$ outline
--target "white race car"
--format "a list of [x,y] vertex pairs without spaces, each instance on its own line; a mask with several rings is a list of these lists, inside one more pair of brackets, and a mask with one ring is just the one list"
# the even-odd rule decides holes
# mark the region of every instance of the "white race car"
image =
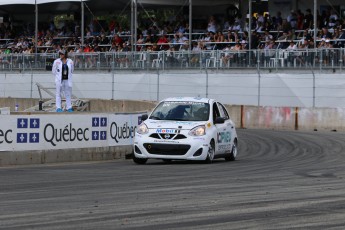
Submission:
[[238,141],[235,126],[226,109],[222,104],[212,99],[204,98],[180,97],[175,97],[162,100],[149,116],[146,114],[142,115],[142,123],[137,127],[134,140],[134,152],[133,159],[136,164],[145,164],[148,159],[161,159],[167,162],[174,160],[201,160],[210,163],[216,158],[224,158],[228,161],[234,161],[237,155],[237,145]]

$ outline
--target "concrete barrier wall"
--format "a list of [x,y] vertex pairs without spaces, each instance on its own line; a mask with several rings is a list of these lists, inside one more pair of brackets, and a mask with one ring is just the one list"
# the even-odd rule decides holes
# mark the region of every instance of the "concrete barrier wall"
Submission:
[[124,159],[128,154],[132,153],[132,146],[113,146],[111,147],[88,148],[78,149],[50,150],[34,151],[22,151],[0,152],[0,166],[19,165],[41,164],[52,163],[74,162],[91,161],[99,161],[119,159]]
[[[196,71],[173,72],[135,72],[131,71],[121,72],[96,72],[74,73],[73,78],[73,94],[80,98],[120,99],[129,100],[137,100],[158,101],[167,97],[182,96],[197,96],[213,98],[226,104],[238,105],[307,107],[327,107],[331,108],[339,106],[345,107],[345,93],[344,74],[334,73],[313,73],[309,71],[285,74],[281,73],[246,73],[246,70],[223,72],[194,70]],[[39,98],[39,92],[36,85],[38,83],[54,92],[55,88],[53,75],[49,72],[28,74],[8,74],[0,73],[0,97]],[[42,92],[43,97],[49,98],[47,93]]]
[[[93,112],[118,112],[116,113],[127,112],[148,111],[153,109],[156,105],[156,101],[148,101],[126,100],[111,100],[93,99],[89,99],[89,106],[88,111]],[[19,105],[19,111],[23,111],[31,107],[37,106],[39,102],[39,99],[31,98],[33,99],[27,98],[0,98],[0,107],[10,107],[11,112],[14,112],[16,103]],[[44,99],[45,102],[51,99]]]
[[[266,107],[244,106],[241,115],[241,120],[235,119],[237,127],[248,128],[272,129],[283,130],[325,131],[345,131],[345,108],[307,108],[285,107]],[[238,109],[235,109],[235,113],[238,113]],[[234,117],[238,119],[238,116]]]
[[[226,105],[232,119],[236,123],[237,127],[248,128],[290,129],[307,130],[345,130],[345,108],[307,108],[285,107],[280,107],[266,106],[264,107],[250,106]],[[113,112],[117,113],[126,112],[150,111],[156,106],[157,102],[153,101],[118,100],[90,99],[90,106],[88,111],[93,112]],[[23,110],[29,108],[38,104],[38,99],[10,98],[0,98],[0,107],[10,107],[13,113],[15,104],[19,103],[19,110]],[[297,114],[297,121],[296,118],[296,112]]]

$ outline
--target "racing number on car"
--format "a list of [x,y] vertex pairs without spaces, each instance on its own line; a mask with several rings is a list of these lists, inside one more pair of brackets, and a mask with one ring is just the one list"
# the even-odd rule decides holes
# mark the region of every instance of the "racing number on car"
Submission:
[[218,132],[217,135],[218,147],[218,151],[225,153],[225,152],[229,151],[229,150],[231,146],[230,141],[231,143],[231,133],[229,132]]
[[217,137],[219,145],[220,144],[225,143],[229,143],[231,140],[231,133],[229,132],[220,132],[216,135],[219,137]]

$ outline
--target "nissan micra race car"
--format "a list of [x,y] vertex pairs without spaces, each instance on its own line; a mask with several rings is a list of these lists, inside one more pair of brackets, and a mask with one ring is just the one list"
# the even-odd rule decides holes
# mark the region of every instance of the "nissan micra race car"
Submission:
[[151,113],[142,115],[142,123],[137,127],[134,140],[134,150],[133,161],[138,164],[145,164],[148,159],[161,159],[167,162],[174,160],[195,160],[204,161],[210,163],[216,158],[224,158],[228,161],[234,161],[237,155],[237,145],[238,141],[235,126],[224,106],[220,103],[212,99],[204,98],[180,97],[168,98],[160,102]]

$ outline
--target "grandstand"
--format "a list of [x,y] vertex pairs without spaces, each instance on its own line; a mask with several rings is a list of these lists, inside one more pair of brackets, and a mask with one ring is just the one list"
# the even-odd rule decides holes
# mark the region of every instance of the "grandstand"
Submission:
[[[310,9],[303,1],[278,3],[280,1],[211,1],[173,1],[144,0],[140,1],[119,1],[91,0],[86,2],[73,0],[48,3],[49,0],[37,1],[46,4],[33,5],[27,4],[13,5],[16,3],[31,2],[27,0],[14,0],[9,5],[7,1],[0,1],[0,71],[28,71],[48,69],[58,50],[63,48],[69,50],[69,55],[75,62],[76,70],[157,69],[177,69],[181,68],[198,69],[266,68],[270,69],[293,68],[342,69],[345,59],[345,35],[344,4],[340,0],[334,6],[325,1],[314,1],[314,9]],[[277,10],[283,5],[292,9],[288,13]],[[244,17],[250,11],[254,17]],[[312,16],[317,9],[317,17]],[[313,22],[316,17],[316,28]],[[35,11],[38,15],[35,21]]]

